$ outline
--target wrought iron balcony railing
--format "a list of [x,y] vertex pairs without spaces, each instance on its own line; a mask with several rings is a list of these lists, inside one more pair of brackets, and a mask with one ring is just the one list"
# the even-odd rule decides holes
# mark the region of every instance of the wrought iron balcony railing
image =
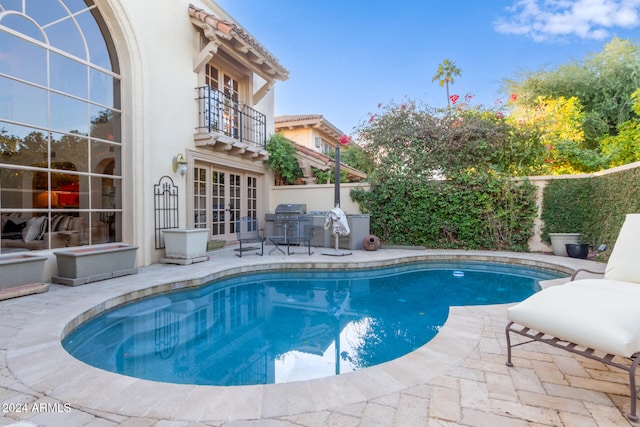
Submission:
[[207,86],[197,88],[197,99],[199,107],[199,132],[220,133],[246,144],[252,145],[266,149],[266,116],[242,103],[234,100],[220,91]]

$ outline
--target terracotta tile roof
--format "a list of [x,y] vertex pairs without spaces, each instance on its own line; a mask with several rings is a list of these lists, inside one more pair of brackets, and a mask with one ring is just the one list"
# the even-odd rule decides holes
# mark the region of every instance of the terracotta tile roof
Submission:
[[[335,165],[334,159],[312,149],[291,141],[293,144],[298,155],[303,157],[310,161],[309,165],[317,168],[321,170],[325,170]],[[364,180],[368,176],[363,172],[356,169],[341,162],[339,167],[346,172],[350,179],[355,180]]]
[[313,158],[321,164],[325,166],[335,164],[334,159],[331,158],[321,153],[299,144],[293,141],[291,141],[294,145],[295,149],[297,152]]
[[234,50],[243,55],[250,53],[256,57],[248,61],[262,66],[279,80],[287,80],[289,73],[270,52],[243,28],[237,23],[225,20],[209,12],[189,4],[189,14],[192,19],[198,22],[209,26],[225,35],[227,39],[236,41],[239,45]]
[[275,123],[289,122],[300,121],[319,121],[323,119],[323,115],[306,114],[308,115],[283,115],[275,117]]
[[219,18],[207,12],[192,5],[189,5],[189,15],[193,18],[195,18],[201,21],[226,34],[230,34],[233,27],[231,23],[226,22]]

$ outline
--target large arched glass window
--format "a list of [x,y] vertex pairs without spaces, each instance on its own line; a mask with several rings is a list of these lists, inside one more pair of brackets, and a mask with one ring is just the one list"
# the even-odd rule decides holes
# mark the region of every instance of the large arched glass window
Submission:
[[121,213],[122,207],[120,71],[112,41],[99,11],[92,0],[0,0],[0,175],[1,253],[101,243],[121,240]]

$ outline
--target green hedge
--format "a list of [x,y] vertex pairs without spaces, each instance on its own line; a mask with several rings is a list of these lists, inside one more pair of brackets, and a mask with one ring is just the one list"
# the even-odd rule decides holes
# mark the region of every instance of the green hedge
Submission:
[[593,191],[593,179],[563,179],[549,181],[544,190],[542,212],[541,218],[544,222],[542,240],[549,242],[549,233],[581,233],[583,237],[587,235],[591,214],[591,199]]
[[[532,235],[536,210],[533,185],[526,181],[519,183],[493,176],[479,176],[475,175],[444,181],[423,180],[418,178],[374,184],[370,190],[354,189],[351,193],[352,199],[358,203],[362,212],[371,214],[371,232],[387,244],[408,245],[420,245],[430,248],[447,248],[528,251],[528,240]],[[640,213],[640,168],[597,177],[551,180],[544,189],[542,210],[543,230],[542,239],[549,243],[548,233],[581,233],[583,242],[589,243],[592,249],[602,244],[607,244],[607,251],[602,255],[605,260],[612,248],[627,213]]]
[[610,253],[618,234],[627,213],[640,213],[640,168],[624,171],[597,177],[578,179],[561,179],[550,181],[545,188],[543,204],[542,219],[544,223],[542,240],[549,241],[548,233],[559,232],[578,232],[582,234],[582,242],[590,244],[592,248],[596,248],[601,244],[607,244],[606,254]]
[[508,179],[487,175],[469,175],[452,180],[438,181],[416,178],[374,184],[369,191],[355,189],[351,191],[351,198],[359,204],[362,212],[371,214],[370,230],[385,243],[399,245],[420,245],[430,248],[487,249],[491,250],[528,251],[528,240],[532,234],[534,219],[536,215],[535,188],[528,182],[514,182]]

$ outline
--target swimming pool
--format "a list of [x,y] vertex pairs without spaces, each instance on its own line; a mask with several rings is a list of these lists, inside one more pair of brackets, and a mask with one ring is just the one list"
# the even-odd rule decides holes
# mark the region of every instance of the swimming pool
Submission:
[[509,303],[524,299],[538,289],[538,281],[560,276],[554,272],[517,266],[471,262],[423,262],[385,268],[339,271],[284,271],[244,274],[223,279],[199,288],[155,296],[105,312],[81,326],[64,339],[63,346],[75,357],[95,367],[131,376],[165,382],[216,385],[240,385],[295,381],[327,376],[359,369],[392,360],[414,350],[432,339],[446,320],[450,306]]

